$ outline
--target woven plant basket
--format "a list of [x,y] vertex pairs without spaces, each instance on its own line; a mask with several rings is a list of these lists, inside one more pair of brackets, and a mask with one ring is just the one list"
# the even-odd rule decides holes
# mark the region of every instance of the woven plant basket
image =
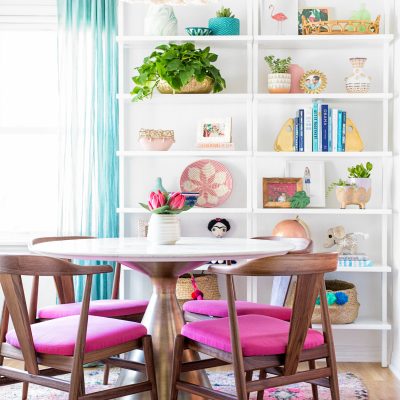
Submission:
[[[197,275],[194,275],[196,283],[200,291],[202,291],[204,295],[204,300],[219,300],[221,297],[219,290],[217,275],[209,274],[201,274]],[[192,284],[191,279],[189,274],[185,274],[178,278],[176,290],[176,294],[178,301],[179,305],[182,307],[183,304],[188,301],[193,300],[191,295],[194,290]]]
[[[354,284],[352,283],[340,280],[325,280],[326,290],[334,293],[339,292],[345,293],[348,297],[348,302],[342,305],[335,304],[328,306],[330,318],[332,324],[348,324],[354,322],[358,315],[360,305],[357,299],[357,292]],[[290,287],[285,305],[292,308],[296,284],[295,282]],[[313,315],[312,323],[321,323],[321,309],[319,305],[316,305]]]

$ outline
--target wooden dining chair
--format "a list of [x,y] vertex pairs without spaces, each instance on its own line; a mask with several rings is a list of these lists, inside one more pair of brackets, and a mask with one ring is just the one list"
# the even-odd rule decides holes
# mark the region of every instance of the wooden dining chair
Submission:
[[[150,391],[152,400],[157,400],[157,391],[153,360],[153,355],[151,338],[142,324],[130,321],[116,320],[111,324],[109,318],[89,315],[89,305],[93,274],[112,272],[112,266],[78,266],[67,261],[48,257],[7,255],[0,257],[0,282],[5,297],[0,332],[1,345],[0,352],[0,386],[20,382],[33,383],[69,393],[69,400],[86,399],[110,399],[141,392]],[[22,282],[22,276],[38,276],[70,277],[74,275],[85,275],[86,279],[82,305],[80,314],[32,324],[31,325]],[[107,389],[85,395],[83,364],[99,361],[108,362],[118,367],[138,371],[146,375],[143,382]],[[144,364],[112,357],[135,349],[143,350],[145,359]],[[9,367],[3,365],[4,357],[22,361],[25,366],[25,371]],[[70,382],[53,377],[64,373],[72,373]],[[10,315],[15,329],[7,333]],[[39,364],[50,368],[39,370]]]
[[[335,271],[337,267],[337,253],[324,253],[320,254],[292,254],[266,258],[231,267],[215,266],[209,268],[210,272],[225,275],[227,289],[229,318],[224,318],[192,322],[183,326],[181,334],[176,337],[171,387],[171,400],[176,400],[179,391],[219,400],[246,400],[250,392],[258,392],[257,399],[262,399],[264,389],[308,381],[312,386],[313,399],[318,400],[318,385],[330,388],[332,400],[340,400],[335,353],[326,297],[324,274]],[[292,314],[290,322],[263,315],[237,315],[234,296],[233,276],[297,276],[297,281]],[[219,366],[233,363],[236,389],[236,396],[231,395],[184,381],[180,373]],[[318,294],[321,294],[322,333],[310,328],[312,316]],[[183,353],[187,348],[209,355],[211,359],[189,362],[182,362]],[[308,362],[308,369],[298,371],[299,362]],[[326,366],[316,367],[316,360],[326,360]],[[258,378],[253,380],[253,371],[261,371]]]
[[[92,300],[89,309],[89,315],[93,315],[139,322],[141,321],[148,304],[148,300],[131,300],[119,299],[119,292],[121,269],[121,264],[117,263],[115,268],[113,286],[111,299],[99,300]],[[38,310],[37,316],[40,321],[73,315],[78,315],[80,312],[81,303],[77,302],[75,298],[73,278],[70,276],[64,276],[60,277],[54,277],[58,297],[60,304],[45,307]],[[57,241],[88,239],[94,239],[93,237],[83,236],[60,236],[58,237],[46,237],[36,238],[32,240],[32,245],[48,242]],[[36,297],[38,290],[38,281],[35,277],[33,281],[31,302],[32,306],[37,303]],[[31,309],[31,315],[36,315],[35,309]]]
[[[274,285],[279,286],[279,291],[283,293],[281,304],[263,304],[246,301],[238,301],[236,298],[236,290],[234,293],[236,304],[237,315],[260,314],[289,321],[291,316],[291,309],[283,306],[292,277],[284,276],[286,277],[274,277]],[[193,300],[184,303],[183,308],[185,321],[190,322],[209,319],[227,317],[228,315],[228,304],[226,300]],[[261,237],[255,237],[254,239],[264,240],[285,241],[290,243],[295,246],[294,250],[290,251],[289,254],[304,254],[311,253],[313,248],[313,243],[311,239],[295,238],[289,238],[277,236],[265,236]]]

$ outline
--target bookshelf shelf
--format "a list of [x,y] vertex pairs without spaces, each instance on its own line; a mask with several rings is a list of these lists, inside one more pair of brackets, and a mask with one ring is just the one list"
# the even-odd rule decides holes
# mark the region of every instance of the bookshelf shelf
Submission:
[[[359,230],[374,234],[373,255],[376,265],[372,267],[338,267],[336,274],[350,274],[354,283],[367,284],[374,288],[380,308],[370,312],[362,310],[366,316],[349,325],[333,325],[334,330],[376,331],[381,333],[381,364],[386,367],[388,362],[388,333],[391,327],[388,321],[388,277],[392,270],[388,257],[391,208],[390,199],[393,153],[391,142],[390,112],[394,96],[391,81],[391,54],[394,35],[390,33],[388,2],[380,7],[383,22],[381,35],[335,35],[329,36],[263,35],[265,20],[260,0],[232,0],[232,7],[241,20],[242,36],[142,36],[142,21],[136,26],[130,22],[133,15],[138,21],[147,8],[135,1],[119,0],[120,25],[117,40],[119,48],[120,78],[118,101],[120,106],[120,145],[117,155],[120,161],[120,205],[118,209],[121,237],[135,233],[138,221],[148,219],[148,212],[139,207],[135,197],[136,189],[146,184],[137,169],[146,165],[147,181],[157,175],[165,177],[165,186],[178,187],[181,170],[194,158],[213,158],[225,164],[235,177],[234,188],[229,203],[235,207],[202,208],[196,207],[181,218],[196,222],[184,228],[190,236],[200,236],[208,233],[204,228],[209,217],[226,217],[232,221],[231,235],[252,237],[270,234],[277,221],[299,215],[309,224],[318,250],[327,227],[343,224],[350,233]],[[261,176],[285,176],[285,165],[287,161],[324,160],[327,184],[341,177],[353,162],[372,161],[380,176],[374,180],[373,197],[370,208],[360,210],[356,208],[337,209],[333,203],[327,208],[283,209],[262,209]],[[181,43],[192,41],[200,47],[210,46],[218,55],[218,66],[226,79],[227,89],[218,94],[162,95],[155,91],[151,100],[133,104],[130,96],[132,68],[156,45],[169,42]],[[314,99],[347,111],[359,130],[367,152],[273,152],[273,141],[282,126],[295,110],[311,104]],[[267,89],[267,67],[262,57],[272,54],[280,58],[289,56],[305,70],[318,68],[328,76],[328,92],[317,94],[268,94]],[[197,150],[196,145],[196,123],[203,118],[233,116],[232,133],[236,151]],[[152,127],[160,129],[174,129],[176,142],[171,151],[161,152],[142,151],[133,138],[142,127]],[[357,56],[369,58],[366,70],[372,77],[371,92],[359,94],[345,92],[344,78],[352,73],[348,58]],[[175,8],[179,22],[189,21],[183,17],[199,18],[214,12],[212,4],[202,8],[189,6]],[[249,278],[245,288],[248,300],[259,301],[256,278]],[[370,299],[361,298],[362,307],[368,307]],[[352,11],[352,6],[346,4],[345,11]]]

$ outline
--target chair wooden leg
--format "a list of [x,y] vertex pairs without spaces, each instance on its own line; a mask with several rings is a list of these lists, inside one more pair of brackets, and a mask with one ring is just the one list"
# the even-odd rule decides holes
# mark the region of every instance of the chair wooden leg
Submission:
[[[246,374],[246,382],[251,382],[252,380],[253,375],[253,371],[247,371]],[[247,395],[247,399],[249,400],[250,398],[250,392],[248,392]]]
[[104,367],[103,384],[104,385],[108,385],[109,380],[109,376],[110,368],[108,364],[106,363]]
[[[329,379],[330,385],[331,396],[332,400],[340,400],[340,393],[339,388],[337,371],[336,366],[336,362],[335,362],[331,364],[332,375]],[[335,364],[334,368],[332,365]]]
[[153,348],[151,336],[148,335],[143,338],[143,349],[144,353],[145,363],[147,378],[151,383],[152,387],[151,392],[151,400],[158,400],[157,388],[157,384],[154,366]]
[[23,382],[22,391],[22,400],[27,400],[29,385],[29,383],[27,382]]
[[178,391],[176,387],[176,384],[180,377],[181,367],[182,362],[183,358],[184,344],[184,338],[182,335],[178,335],[175,339],[175,343],[173,355],[173,362],[171,380],[171,391],[170,400],[177,400],[178,395]]
[[[311,383],[312,389],[313,400],[317,400],[319,399],[318,390],[318,385],[312,384]],[[315,360],[311,360],[307,363],[309,364],[309,369],[312,370],[316,368],[316,364]]]
[[[265,369],[261,369],[263,370],[260,370],[259,377],[260,380],[266,378],[267,374]],[[264,394],[264,390],[261,390],[257,392],[257,400],[263,400]]]

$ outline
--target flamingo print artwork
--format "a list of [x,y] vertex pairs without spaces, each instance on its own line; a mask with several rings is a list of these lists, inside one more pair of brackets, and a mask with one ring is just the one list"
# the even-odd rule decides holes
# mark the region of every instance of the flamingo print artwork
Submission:
[[272,3],[269,7],[269,10],[271,10],[271,18],[276,21],[277,21],[278,25],[278,33],[276,34],[281,35],[282,33],[282,23],[288,19],[286,15],[285,14],[281,12],[274,14],[275,8],[275,7]]

